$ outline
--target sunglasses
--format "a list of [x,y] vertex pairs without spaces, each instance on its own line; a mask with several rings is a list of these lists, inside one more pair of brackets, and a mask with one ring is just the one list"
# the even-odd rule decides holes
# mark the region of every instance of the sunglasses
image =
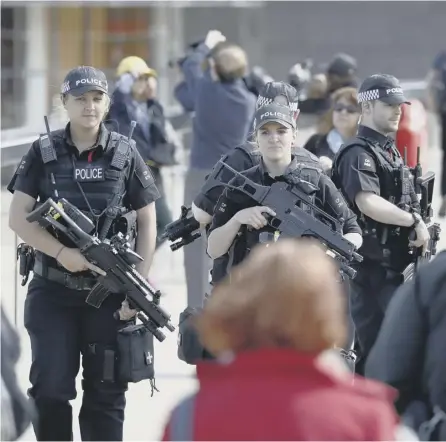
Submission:
[[358,106],[352,105],[345,105],[341,103],[335,103],[333,109],[336,112],[342,112],[344,109],[347,113],[352,114],[360,112]]

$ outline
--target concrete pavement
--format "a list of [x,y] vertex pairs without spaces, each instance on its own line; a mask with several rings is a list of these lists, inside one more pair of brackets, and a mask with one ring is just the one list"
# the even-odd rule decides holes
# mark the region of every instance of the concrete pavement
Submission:
[[[131,385],[127,397],[127,405],[124,437],[128,441],[145,440],[159,440],[165,422],[173,406],[184,396],[195,389],[194,369],[178,360],[176,356],[176,347],[177,333],[173,333],[161,344],[155,343],[156,384],[160,391],[150,398],[150,386],[147,381]],[[28,335],[23,327],[23,304],[26,292],[15,279],[15,237],[8,227],[8,211],[10,195],[3,189],[1,209],[2,256],[1,271],[2,302],[6,309],[8,315],[13,321],[16,313],[17,323],[22,339],[22,355],[18,369],[19,380],[24,390],[29,387],[28,374],[31,359]],[[172,253],[166,244],[157,253],[151,275],[154,282],[164,294],[163,305],[172,315],[175,325],[179,314],[186,305],[186,288],[184,278],[182,250]],[[183,186],[184,168],[180,167],[166,171],[166,191],[175,216],[179,214],[183,196]],[[430,147],[424,156],[425,171],[432,170],[439,174],[441,162],[441,154],[439,150],[438,129],[433,120],[430,129]],[[79,413],[82,391],[78,381],[78,398],[73,401],[74,417]],[[446,222],[440,222],[444,231],[440,243],[439,250],[446,248]],[[33,432],[30,428],[20,440],[35,440]],[[436,186],[435,209],[439,208],[438,181]],[[80,440],[78,425],[75,418],[75,440]],[[303,131],[300,138],[304,139],[308,134]],[[18,286],[16,299],[15,290],[16,282]]]

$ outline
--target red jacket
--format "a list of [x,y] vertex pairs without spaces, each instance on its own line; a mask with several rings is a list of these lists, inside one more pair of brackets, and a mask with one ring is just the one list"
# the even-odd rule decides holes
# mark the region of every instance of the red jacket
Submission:
[[[338,441],[371,441],[394,440],[394,434],[398,419],[393,407],[393,390],[378,382],[358,378],[353,386],[349,380],[333,376],[316,367],[314,357],[286,349],[264,349],[240,354],[233,363],[226,365],[214,363],[203,363],[196,367],[200,385],[193,408],[193,440],[198,441],[273,441],[303,440]],[[163,440],[170,441],[170,422],[165,429]]]

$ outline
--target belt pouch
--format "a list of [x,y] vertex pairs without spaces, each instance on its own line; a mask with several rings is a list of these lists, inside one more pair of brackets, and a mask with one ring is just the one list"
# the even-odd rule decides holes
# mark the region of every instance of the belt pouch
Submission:
[[117,339],[118,349],[118,379],[123,382],[137,383],[143,380],[154,378],[154,345],[153,336],[143,324],[132,324],[119,330]]

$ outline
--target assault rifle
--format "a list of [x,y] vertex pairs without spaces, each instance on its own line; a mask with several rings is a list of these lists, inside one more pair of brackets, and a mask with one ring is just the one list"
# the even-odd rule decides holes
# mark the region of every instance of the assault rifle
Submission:
[[[420,208],[420,215],[427,226],[430,234],[429,244],[425,252],[420,248],[413,253],[416,267],[417,265],[424,261],[430,261],[431,257],[436,255],[437,251],[437,244],[440,238],[441,229],[440,224],[432,222],[433,218],[433,210],[432,205],[434,190],[435,172],[428,172],[423,175],[420,159],[420,148],[418,145],[417,152],[417,164],[412,170],[412,174],[414,178],[414,191],[417,196]],[[413,230],[409,235],[409,239],[411,240],[415,239],[415,233]],[[406,157],[406,148],[405,150],[405,157]],[[406,164],[406,158],[404,159]]]
[[[282,237],[314,237],[327,246],[339,263],[341,272],[352,279],[356,276],[356,272],[349,264],[355,261],[360,262],[364,259],[355,250],[355,246],[342,236],[342,223],[316,206],[311,199],[308,194],[294,185],[283,182],[276,182],[271,186],[263,186],[256,183],[246,177],[220,160],[216,165],[213,174],[208,178],[207,187],[224,186],[243,193],[248,196],[260,205],[269,207],[277,214],[273,217],[267,215],[268,224],[280,233]],[[229,171],[241,182],[238,186],[220,180],[221,173]],[[302,185],[312,186],[309,182],[302,181]],[[300,206],[304,205],[308,212]]]
[[137,316],[149,331],[161,342],[165,339],[165,335],[160,329],[165,327],[172,332],[176,329],[170,322],[170,315],[159,306],[161,292],[153,287],[146,279],[137,272],[135,265],[144,259],[128,247],[127,239],[121,232],[115,235],[109,240],[100,241],[97,237],[90,235],[95,227],[91,220],[65,199],[60,199],[57,204],[50,198],[27,216],[28,222],[37,222],[44,228],[52,227],[70,239],[75,244],[86,259],[106,272],[106,276],[98,275],[96,284],[87,297],[86,302],[98,309],[104,300],[112,293],[126,294],[131,308],[138,310]]
[[[420,159],[421,148],[417,147],[417,163],[415,167],[411,168],[407,166],[407,148],[404,148],[403,163],[400,167],[398,185],[401,186],[401,198],[397,205],[399,208],[408,212],[418,212],[427,226],[430,234],[430,238],[428,246],[424,254],[421,248],[409,248],[408,252],[412,257],[411,259],[416,268],[422,261],[429,261],[436,253],[441,230],[440,225],[432,222],[433,216],[432,202],[433,198],[435,176],[435,172],[428,172],[423,175]],[[389,230],[389,227],[385,227],[383,231],[382,244],[386,243]],[[409,232],[409,240],[412,241],[417,237],[414,229]],[[400,234],[401,228],[396,228],[396,233]],[[389,202],[396,203],[395,198]]]
[[188,244],[194,241],[201,236],[200,230],[200,224],[193,216],[191,208],[187,208],[186,206],[181,206],[181,214],[178,220],[173,221],[166,226],[161,238],[162,239],[167,239],[173,243],[169,246],[173,252]]

